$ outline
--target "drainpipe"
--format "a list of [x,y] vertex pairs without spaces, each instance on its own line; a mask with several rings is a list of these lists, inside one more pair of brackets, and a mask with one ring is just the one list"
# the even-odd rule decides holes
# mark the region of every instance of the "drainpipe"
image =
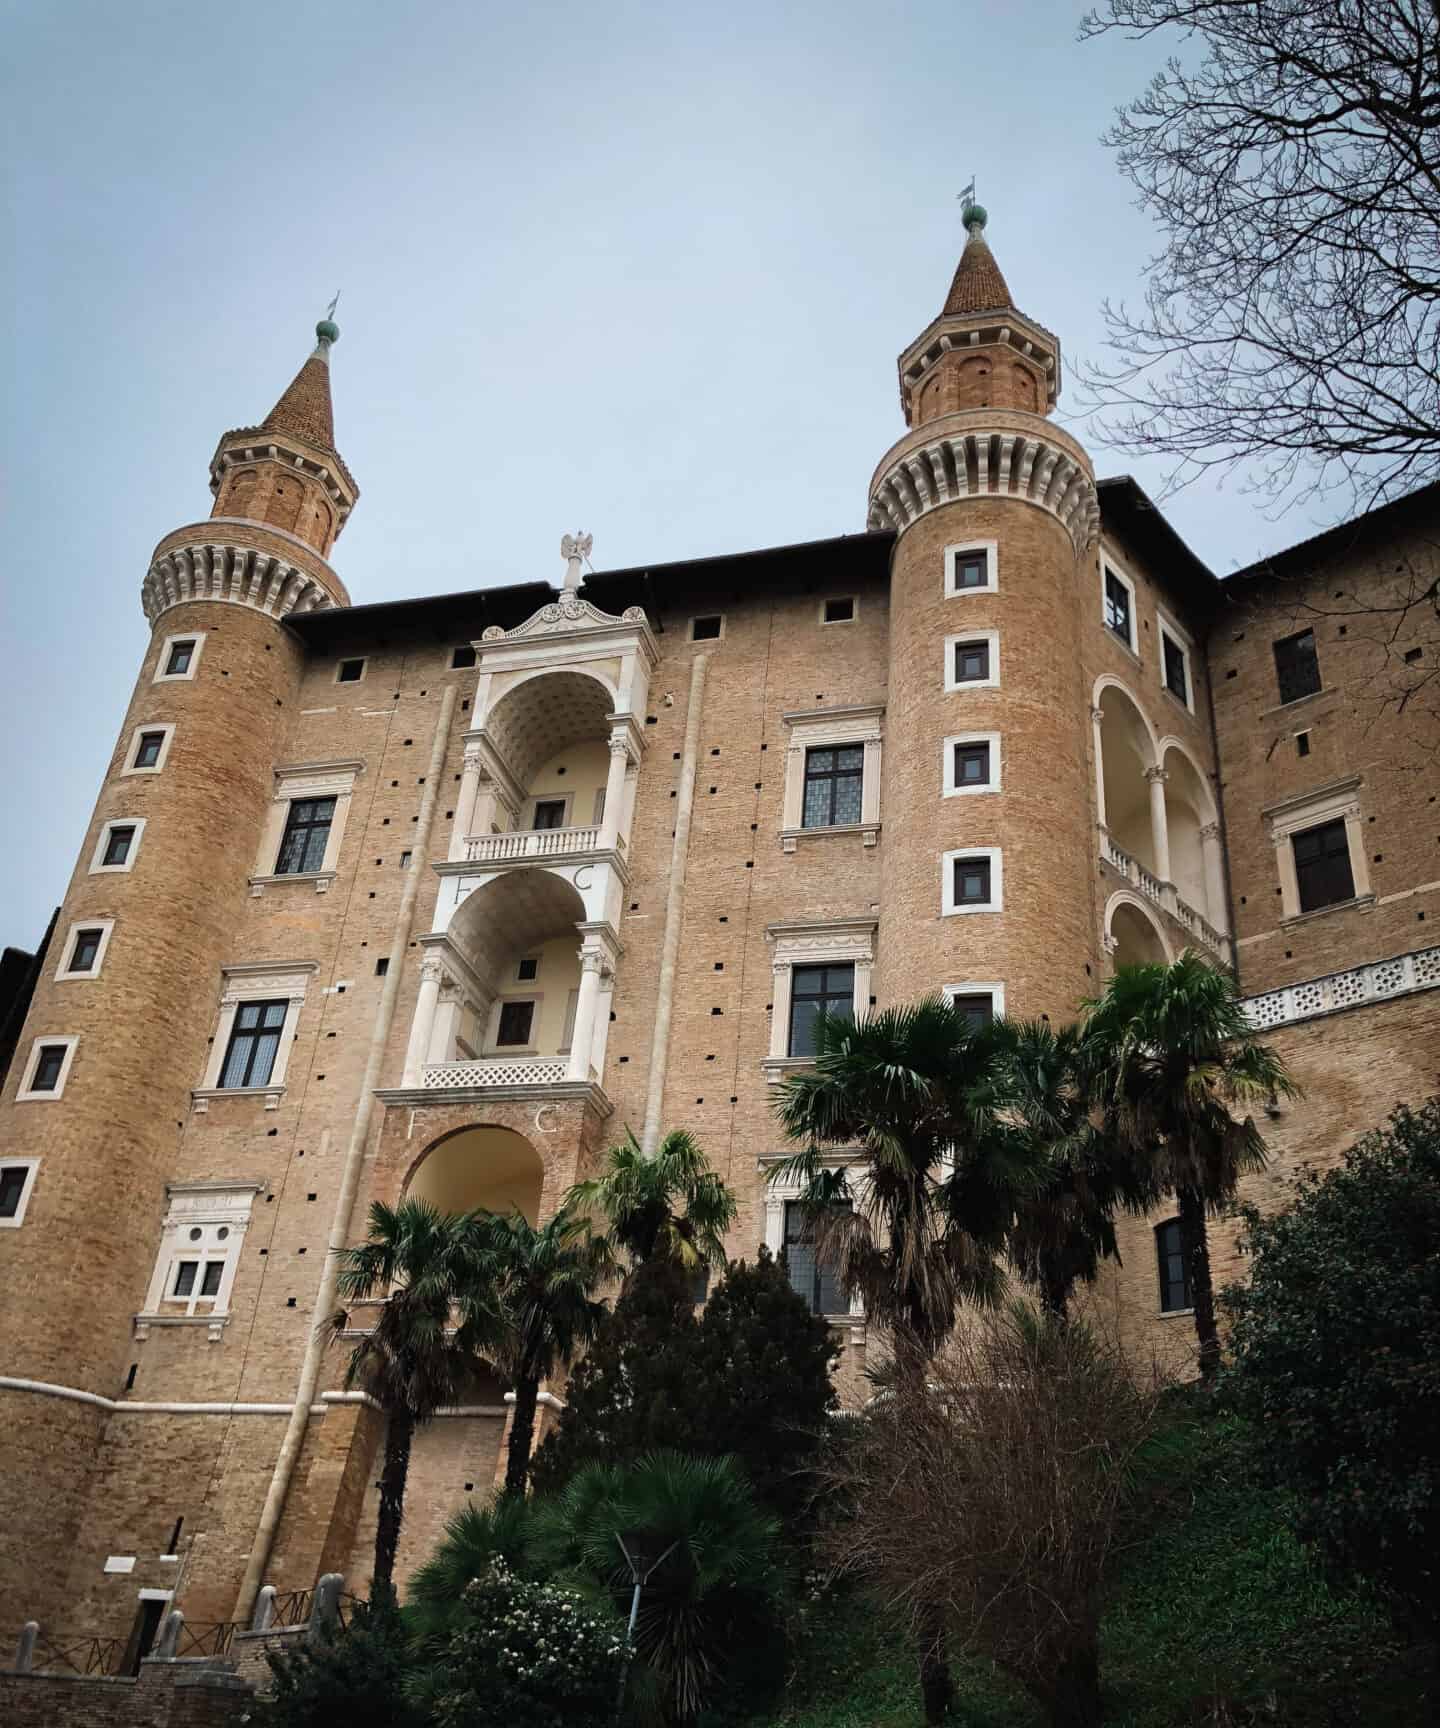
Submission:
[[668,890],[644,1121],[641,1144],[645,1157],[654,1156],[659,1141],[676,970],[683,914],[685,883],[702,710],[708,655],[695,659],[692,669]]
[[[359,1186],[376,1089],[392,1024],[423,871],[418,863],[406,876],[393,934],[385,980],[375,1018],[355,1115],[347,1147],[320,1281],[314,1303],[309,1336],[287,1429],[280,1449],[246,1570],[231,1618],[247,1625],[270,1559],[287,1495],[303,1446],[335,1306],[339,1259],[349,1240],[351,1218]],[[418,818],[415,845],[417,859],[427,858],[457,691],[453,684],[443,692]]]

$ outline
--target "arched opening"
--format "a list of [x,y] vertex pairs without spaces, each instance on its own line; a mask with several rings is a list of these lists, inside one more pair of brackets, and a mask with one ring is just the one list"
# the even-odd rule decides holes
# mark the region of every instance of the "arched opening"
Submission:
[[532,1226],[538,1224],[544,1172],[540,1156],[524,1136],[513,1130],[496,1126],[476,1126],[465,1129],[437,1143],[422,1155],[406,1183],[405,1198],[423,1199],[443,1212],[459,1213],[481,1208],[502,1213],[518,1209]]
[[562,1062],[570,1053],[581,980],[580,937],[575,927],[586,918],[583,900],[571,883],[547,869],[537,868],[503,872],[465,899],[455,913],[447,933],[452,947],[465,963],[480,990],[455,990],[446,1022],[437,1019],[438,1048],[432,1046],[431,1061],[503,1058],[519,1062]]
[[1171,957],[1159,924],[1139,901],[1125,895],[1116,895],[1111,901],[1107,911],[1106,930],[1112,944],[1112,962],[1115,968],[1144,964],[1167,964]]
[[1181,898],[1215,924],[1221,908],[1212,906],[1202,830],[1215,821],[1213,796],[1205,780],[1188,755],[1175,745],[1168,745],[1161,762],[1166,772],[1165,801],[1171,865],[1171,879]]
[[1099,696],[1101,762],[1100,767],[1105,827],[1113,844],[1155,876],[1157,869],[1151,817],[1151,795],[1145,772],[1155,766],[1155,750],[1150,731],[1136,703],[1122,687],[1108,683]]
[[484,721],[485,731],[520,797],[511,827],[523,831],[583,828],[600,825],[610,761],[608,742],[614,693],[596,677],[573,670],[531,676],[504,693],[489,710]]

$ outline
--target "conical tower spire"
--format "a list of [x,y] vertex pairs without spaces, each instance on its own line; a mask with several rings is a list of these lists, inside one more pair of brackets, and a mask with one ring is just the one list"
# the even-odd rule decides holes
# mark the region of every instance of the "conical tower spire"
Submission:
[[330,380],[330,349],[339,336],[338,326],[328,319],[316,325],[317,345],[261,424],[262,430],[288,433],[332,454],[336,454]]
[[280,528],[327,556],[358,497],[358,488],[336,446],[330,372],[330,353],[341,332],[329,315],[315,326],[316,346],[261,424],[225,433],[211,465],[211,486],[216,498],[212,516],[246,520]]
[[961,214],[968,236],[940,314],[899,358],[902,405],[907,425],[917,427],[940,417],[969,410],[1000,408],[1047,415],[1056,403],[1059,387],[1059,343],[1054,335],[1017,309],[1008,285],[985,236],[988,212],[970,197]]
[[963,209],[962,218],[968,237],[942,310],[942,317],[1014,308],[1009,288],[984,236],[988,215],[983,206],[970,202]]

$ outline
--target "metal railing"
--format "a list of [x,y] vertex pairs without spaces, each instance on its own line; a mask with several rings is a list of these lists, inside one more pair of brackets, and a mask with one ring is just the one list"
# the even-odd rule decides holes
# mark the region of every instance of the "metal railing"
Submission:
[[42,1629],[36,1638],[33,1665],[33,1672],[70,1673],[84,1677],[116,1677],[121,1673],[128,1645],[126,1638],[49,1632]]

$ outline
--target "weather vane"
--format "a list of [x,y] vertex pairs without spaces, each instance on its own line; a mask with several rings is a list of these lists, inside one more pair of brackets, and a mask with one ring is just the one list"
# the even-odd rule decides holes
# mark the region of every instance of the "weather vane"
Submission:
[[967,186],[957,195],[962,204],[962,208],[967,207],[976,201],[976,183],[973,176]]
[[341,291],[338,290],[327,308],[326,316],[328,320],[333,320],[340,296]]

